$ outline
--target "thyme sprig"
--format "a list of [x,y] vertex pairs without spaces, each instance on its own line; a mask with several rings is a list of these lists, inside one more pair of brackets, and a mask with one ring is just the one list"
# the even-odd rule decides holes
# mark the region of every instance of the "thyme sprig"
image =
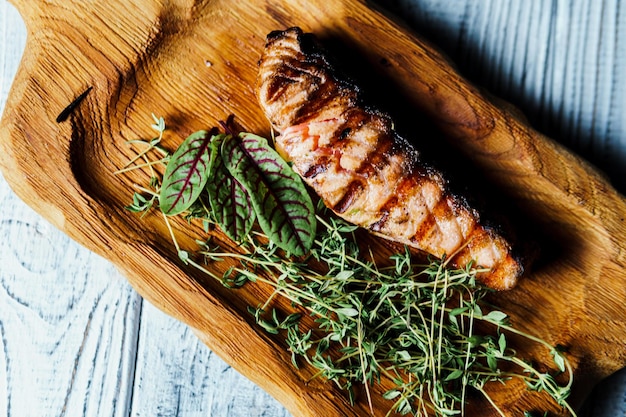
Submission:
[[[481,393],[503,417],[503,412],[489,396],[485,386],[493,382],[503,383],[514,378],[522,379],[530,390],[547,393],[574,417],[575,413],[567,402],[573,376],[571,365],[558,349],[541,339],[514,328],[505,312],[488,310],[484,298],[490,291],[475,281],[478,271],[470,266],[456,270],[447,267],[445,260],[434,260],[424,263],[417,262],[408,249],[393,255],[384,263],[377,264],[371,248],[358,246],[358,228],[320,210],[317,216],[318,229],[308,259],[288,257],[262,233],[253,230],[240,246],[241,252],[225,251],[208,241],[198,241],[199,249],[195,256],[180,248],[167,216],[163,215],[180,259],[230,288],[257,283],[268,285],[273,289],[268,298],[249,308],[259,326],[269,333],[284,335],[294,366],[309,365],[316,370],[314,377],[326,378],[348,392],[352,402],[359,387],[364,387],[367,400],[372,408],[371,387],[384,379],[394,384],[382,396],[391,402],[387,416],[396,413],[418,416],[439,416],[464,415],[469,390]],[[509,345],[507,335],[516,335],[545,347],[555,360],[552,372],[542,372],[517,356],[517,352]],[[159,182],[153,174],[149,188],[134,194],[131,211],[144,212],[158,207]],[[205,225],[214,224],[210,209],[200,201],[183,214],[188,220],[199,218]],[[236,266],[218,274],[210,264],[226,259],[234,261]],[[273,307],[278,296],[288,300],[296,312],[287,313]],[[557,382],[556,375],[566,372],[568,380],[563,386]],[[307,323],[305,315],[314,319],[314,327]],[[155,148],[159,141],[151,141],[149,147]],[[141,166],[153,166],[146,160]]]
[[[325,266],[326,272],[321,274],[305,264],[278,258],[274,249],[251,239],[249,255],[236,255],[243,267],[228,271],[221,279],[229,285],[241,285],[248,280],[273,285],[274,291],[267,301],[251,311],[260,325],[271,333],[284,332],[294,365],[309,364],[318,370],[316,375],[332,381],[353,395],[356,385],[371,386],[385,376],[397,385],[385,393],[384,398],[394,401],[388,413],[444,416],[464,413],[467,390],[473,389],[481,393],[497,408],[483,388],[488,382],[504,382],[512,378],[521,378],[531,390],[547,392],[559,404],[575,414],[566,401],[571,387],[571,369],[566,359],[545,341],[515,329],[509,324],[507,315],[499,311],[484,312],[483,299],[490,291],[476,283],[476,270],[470,267],[460,270],[447,269],[444,262],[437,260],[425,264],[416,264],[408,250],[392,256],[390,264],[384,267],[377,265],[371,257],[366,261],[352,233],[354,227],[334,218],[328,220],[320,216],[317,223],[324,226],[315,242],[311,255]],[[517,356],[507,343],[507,331],[543,345],[553,353],[558,372],[569,370],[570,380],[565,386],[560,386],[552,375],[537,370]],[[275,310],[267,310],[274,296],[283,296],[313,316],[318,327],[314,329],[303,326],[298,312],[283,317]],[[216,252],[205,247],[200,253],[213,260],[227,258],[229,254]],[[491,326],[494,334],[481,334],[476,331],[478,321]],[[518,371],[502,371],[500,365],[507,362],[516,366]]]

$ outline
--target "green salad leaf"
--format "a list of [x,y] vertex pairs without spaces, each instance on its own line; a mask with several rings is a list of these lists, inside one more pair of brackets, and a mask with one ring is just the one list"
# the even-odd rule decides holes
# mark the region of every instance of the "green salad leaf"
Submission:
[[224,139],[230,135],[219,134],[215,136],[211,143],[211,161],[209,169],[209,178],[206,188],[212,213],[216,221],[222,230],[228,237],[237,242],[241,242],[250,231],[256,218],[256,214],[253,208],[248,191],[232,176],[226,168],[220,154],[220,149]]
[[248,190],[260,227],[277,246],[295,255],[304,255],[310,250],[315,236],[316,222],[314,206],[301,179],[270,145],[266,139],[250,133],[242,133],[237,136],[226,136],[221,150],[222,159],[229,172]]
[[167,215],[176,215],[186,210],[195,202],[202,192],[208,179],[208,174],[210,153],[208,151],[212,136],[210,132],[203,130],[194,133],[187,137],[174,153],[168,163],[163,178],[159,198],[160,209]]

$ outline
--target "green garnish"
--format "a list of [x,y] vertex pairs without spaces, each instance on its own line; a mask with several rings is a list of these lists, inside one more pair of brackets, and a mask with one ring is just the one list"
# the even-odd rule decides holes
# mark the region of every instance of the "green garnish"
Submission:
[[211,160],[209,176],[213,179],[207,183],[207,193],[213,216],[227,236],[236,242],[242,242],[251,230],[256,219],[256,214],[250,199],[250,195],[245,187],[231,175],[224,163],[221,153],[222,143],[229,136],[225,135],[218,135],[211,142]]
[[242,133],[237,136],[227,136],[222,144],[221,155],[225,165],[231,174],[248,192],[260,227],[272,242],[291,253],[298,256],[307,254],[315,237],[316,221],[312,202],[300,178],[268,143],[267,139],[248,133]]
[[[395,385],[382,396],[390,402],[389,413],[444,416],[463,415],[469,391],[481,393],[498,412],[504,416],[483,387],[490,382],[503,382],[516,378],[522,379],[530,390],[546,392],[561,406],[575,417],[575,412],[566,401],[570,393],[573,375],[569,362],[559,349],[534,336],[515,329],[504,312],[489,309],[483,299],[490,291],[476,282],[475,269],[451,270],[439,259],[419,265],[407,249],[390,257],[384,265],[376,263],[372,254],[357,244],[358,228],[326,213],[318,205],[317,227],[306,229],[311,236],[305,252],[277,242],[271,227],[262,227],[264,234],[242,224],[233,234],[237,236],[242,252],[231,253],[202,242],[195,257],[180,249],[172,229],[167,223],[181,260],[231,288],[262,283],[273,287],[272,295],[257,306],[249,308],[259,325],[272,334],[284,334],[295,367],[307,364],[318,370],[316,375],[334,382],[353,396],[355,387],[364,387],[371,408],[371,386],[384,377]],[[217,197],[223,183],[228,189],[233,180],[247,192],[260,224],[273,221],[272,212],[292,210],[279,205],[302,205],[314,212],[305,188],[301,195],[291,193],[266,205],[263,198],[277,188],[267,177],[285,175],[289,185],[295,174],[269,147],[264,139],[250,134],[236,137],[229,135],[216,135],[211,138],[212,159],[220,148],[221,162],[213,158],[209,170],[211,178],[207,180],[211,210],[203,203],[202,193],[188,209],[187,217],[199,217],[206,222],[213,221],[221,216],[229,219],[245,217],[248,208],[239,213],[214,214],[221,208],[228,212],[227,197]],[[512,334],[545,347],[553,357],[554,370],[540,371],[516,355],[506,336]],[[158,207],[159,183],[152,174],[151,189],[135,194],[130,210],[139,212]],[[208,263],[230,259],[237,263],[220,276],[204,266]],[[285,313],[270,307],[276,297],[286,298],[297,312]],[[296,260],[277,251],[278,246],[292,254],[310,254],[313,264]],[[555,376],[567,371],[568,382],[564,385],[559,384]],[[302,322],[305,315],[311,316],[317,325],[312,328]],[[222,228],[229,227],[235,220],[221,220]],[[158,141],[149,141],[149,149],[155,148]],[[309,217],[305,225],[316,225]],[[267,178],[259,180],[259,172]],[[138,166],[153,166],[147,162]]]
[[207,131],[198,131],[187,137],[172,155],[169,161],[163,178],[159,198],[160,208],[166,215],[177,215],[189,209],[199,197],[207,183],[208,177],[210,150],[210,145],[214,135]]
[[[165,163],[166,169],[161,181],[150,181],[155,190],[147,197],[142,193],[135,193],[132,204],[127,207],[131,211],[140,212],[153,207],[157,201],[161,212],[168,216],[184,214],[189,218],[200,218],[207,222],[215,222],[229,238],[239,242],[245,239],[256,220],[263,231],[275,245],[292,255],[301,256],[308,253],[315,237],[316,222],[313,204],[301,179],[270,145],[266,139],[249,133],[220,134],[214,129],[210,131],[198,131],[187,137],[172,155],[160,160]],[[151,126],[159,132],[159,137],[148,142],[148,148],[141,153],[142,158],[161,141],[165,126],[164,119],[153,117],[156,123]],[[117,173],[130,170],[126,167]]]

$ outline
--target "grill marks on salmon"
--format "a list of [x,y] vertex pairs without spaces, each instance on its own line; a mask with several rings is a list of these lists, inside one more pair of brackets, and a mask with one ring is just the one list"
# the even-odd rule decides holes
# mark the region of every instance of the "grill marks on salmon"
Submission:
[[422,161],[414,147],[394,131],[392,119],[386,114],[363,105],[360,101],[358,88],[339,76],[310,34],[304,34],[298,27],[270,33],[260,63],[257,91],[260,103],[273,127],[280,134],[276,139],[277,150],[288,160],[292,160],[294,169],[336,214],[350,222],[388,239],[408,245],[440,258],[446,257],[456,267],[465,267],[471,262],[477,267],[488,268],[489,272],[479,274],[478,278],[486,285],[501,290],[512,288],[523,271],[521,263],[512,255],[511,246],[500,234],[481,224],[479,214],[467,205],[463,198],[451,193],[443,174]]

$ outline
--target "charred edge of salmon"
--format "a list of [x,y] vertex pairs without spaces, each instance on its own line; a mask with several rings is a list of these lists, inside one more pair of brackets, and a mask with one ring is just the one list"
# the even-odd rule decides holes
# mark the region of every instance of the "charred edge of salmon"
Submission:
[[266,38],[265,48],[266,48],[273,42],[284,38],[287,34],[294,33],[297,38],[297,41],[303,54],[312,62],[322,62],[325,67],[331,71],[337,82],[343,83],[346,87],[354,89],[358,91],[359,87],[351,81],[346,73],[340,73],[337,63],[331,61],[331,55],[327,52],[314,34],[303,32],[301,28],[297,27],[293,27],[283,30],[276,30],[269,33]]
[[[293,116],[293,121],[289,125],[298,124],[298,120],[305,120],[310,112],[314,112],[325,106],[330,101],[335,101],[339,95],[347,102],[362,105],[356,102],[360,97],[360,87],[348,77],[346,73],[341,71],[337,63],[331,61],[331,56],[323,47],[312,33],[305,33],[298,27],[292,27],[287,29],[273,31],[266,38],[265,47],[266,51],[275,43],[294,37],[299,47],[299,53],[297,57],[297,65],[292,65],[286,61],[282,67],[283,74],[272,78],[266,89],[270,100],[280,95],[295,82],[296,78],[305,70],[312,83],[316,83],[321,88],[314,90],[314,96],[309,100],[313,107],[299,108]],[[330,92],[325,88],[327,84],[322,80],[321,76],[332,78],[337,88]],[[281,132],[286,126],[278,126],[272,121],[274,128]],[[259,65],[264,60],[262,56]]]
[[[368,175],[375,175],[393,155],[401,154],[411,164],[404,167],[406,171],[396,192],[402,194],[402,187],[419,186],[421,181],[429,181],[442,189],[439,202],[420,224],[413,237],[404,242],[420,249],[420,239],[426,242],[439,226],[437,215],[450,218],[450,212],[469,216],[475,223],[465,243],[451,255],[451,264],[462,267],[469,263],[472,249],[480,250],[484,242],[493,242],[493,249],[498,251],[498,262],[491,272],[479,275],[479,279],[488,286],[499,290],[511,288],[524,271],[521,258],[495,228],[483,224],[477,211],[472,209],[463,195],[451,192],[447,181],[439,171],[423,161],[414,146],[395,133],[391,116],[362,101],[360,88],[328,61],[328,55],[313,35],[304,33],[298,28],[272,32],[267,36],[266,51],[276,42],[284,42],[295,37],[297,48],[292,56],[285,56],[285,61],[279,64],[279,71],[266,79],[260,74],[257,90],[261,100],[261,91],[265,87],[266,100],[271,103],[280,99],[281,95],[304,77],[310,82],[306,103],[300,103],[291,110],[267,115],[274,126],[281,134],[287,128],[306,123],[315,118],[329,106],[345,106],[344,123],[335,123],[329,148],[341,153],[342,142],[366,123],[378,124],[380,130],[376,152],[368,155],[369,160],[361,162],[360,166],[354,170],[355,177],[347,186],[342,197],[330,207],[341,216],[348,211],[366,188]],[[392,240],[400,241],[382,232],[390,219],[391,211],[403,196],[396,195],[384,204],[378,212],[379,216],[369,224],[360,224],[377,234]],[[339,163],[330,156],[324,156],[319,158],[301,174],[308,182],[325,173],[330,165]],[[266,54],[258,63],[263,64]],[[268,107],[262,102],[264,108],[268,113]]]

